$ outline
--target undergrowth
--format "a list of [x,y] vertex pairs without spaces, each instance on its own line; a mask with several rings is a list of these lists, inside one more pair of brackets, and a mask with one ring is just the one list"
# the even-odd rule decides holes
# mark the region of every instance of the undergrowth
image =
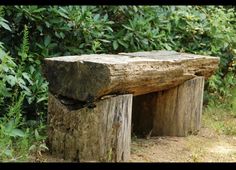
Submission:
[[207,106],[204,108],[203,115],[204,113],[203,120],[203,125],[207,127],[209,127],[215,130],[217,133],[227,135],[236,135],[236,88],[234,88],[230,90],[231,94],[231,96],[223,100],[225,101],[221,103],[222,104],[212,102]]
[[[24,112],[24,108],[25,102],[31,103],[35,101],[31,98],[38,94],[31,94],[33,86],[40,84],[35,83],[33,79],[35,75],[33,70],[27,69],[26,63],[29,63],[33,61],[35,62],[38,60],[32,60],[31,56],[27,55],[29,50],[28,45],[28,31],[25,25],[24,31],[23,42],[21,48],[20,54],[21,58],[17,60],[12,58],[5,50],[3,46],[1,46],[0,51],[0,107],[0,161],[27,161],[31,155],[40,156],[42,151],[46,150],[45,139],[46,139],[45,132],[45,120],[42,113],[39,116],[37,121],[28,118]],[[40,86],[43,90],[44,86]],[[41,101],[36,101],[39,103]]]

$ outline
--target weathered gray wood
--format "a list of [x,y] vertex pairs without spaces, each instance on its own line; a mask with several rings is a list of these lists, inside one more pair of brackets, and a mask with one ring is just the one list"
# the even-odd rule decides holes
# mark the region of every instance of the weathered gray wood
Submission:
[[[132,118],[134,127],[134,132],[138,134],[143,136],[148,134],[152,129],[152,136],[186,136],[192,133],[197,133],[200,128],[201,124],[201,120],[203,100],[204,81],[204,77],[196,77],[196,78],[189,80],[178,86],[167,90],[155,93],[148,94],[141,96],[134,97]],[[149,126],[152,125],[152,128]]]
[[99,55],[94,55],[70,56],[49,58],[44,60],[43,69],[46,77],[49,82],[49,88],[50,92],[81,101],[89,101],[97,99],[105,95],[112,94],[130,94],[139,95],[164,90],[178,85],[189,79],[191,79],[197,76],[202,76],[209,77],[217,68],[219,61],[219,57],[213,57],[164,51],[155,51],[151,52],[131,53],[114,55],[103,54]]
[[131,132],[131,120],[132,98],[132,94],[122,95],[105,99],[95,103],[96,107],[92,108],[82,108],[73,110],[73,107],[69,107],[61,103],[61,99],[58,98],[51,94],[49,94],[48,113],[48,135],[49,147],[52,153],[67,160],[82,162],[91,162],[95,161],[106,162],[125,162],[129,160],[130,154]]

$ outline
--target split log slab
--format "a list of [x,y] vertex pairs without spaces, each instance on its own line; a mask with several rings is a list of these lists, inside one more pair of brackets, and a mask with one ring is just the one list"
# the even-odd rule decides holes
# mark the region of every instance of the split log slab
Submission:
[[58,94],[70,98],[81,101],[94,101],[99,100],[103,95],[118,94],[133,94],[134,96],[165,90],[183,83],[185,81],[193,78],[197,76],[203,76],[207,79],[217,69],[219,61],[219,57],[213,57],[181,53],[170,51],[154,51],[150,52],[124,53],[116,55],[103,54],[97,55],[98,54],[75,56],[69,56],[49,58],[45,59],[43,65],[43,71],[45,76],[49,83],[49,91],[54,94]]
[[65,159],[66,160],[81,162],[125,162],[129,160],[130,155],[131,133],[131,120],[132,98],[132,94],[122,95],[105,99],[95,103],[96,107],[90,108],[85,107],[80,109],[76,109],[71,106],[70,107],[63,104],[61,100],[55,96],[49,93],[48,114],[48,141],[50,150],[52,154]]
[[204,81],[204,77],[196,77],[196,78],[189,80],[178,86],[170,89],[155,93],[148,94],[134,97],[133,102],[133,106],[132,121],[134,133],[139,136],[145,136],[149,134],[153,136],[186,136],[190,134],[196,134],[200,130],[202,110],[203,101]]

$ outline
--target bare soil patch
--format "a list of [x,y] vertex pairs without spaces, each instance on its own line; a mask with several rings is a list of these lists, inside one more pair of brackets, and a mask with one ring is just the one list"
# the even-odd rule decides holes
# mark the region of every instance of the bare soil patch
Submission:
[[151,138],[147,140],[143,139],[136,139],[132,141],[131,153],[131,162],[236,162],[236,137],[232,136],[219,135],[211,129],[206,128],[202,128],[198,135],[191,135],[187,137],[159,137]]
[[[152,137],[148,139],[141,139],[133,138],[131,146],[131,157],[130,162],[236,162],[236,137],[234,136],[218,135],[214,130],[207,128],[202,128],[198,135],[191,135],[187,137]],[[48,153],[43,153],[42,156],[34,157],[30,158],[32,162],[69,162],[62,159],[57,158],[53,156]]]

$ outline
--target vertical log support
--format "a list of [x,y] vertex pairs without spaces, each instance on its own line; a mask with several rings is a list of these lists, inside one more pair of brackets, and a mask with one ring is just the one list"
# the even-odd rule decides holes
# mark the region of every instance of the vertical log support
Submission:
[[74,109],[61,103],[60,99],[49,93],[48,116],[48,126],[49,146],[52,154],[67,160],[82,162],[89,162],[93,161],[98,162],[125,162],[129,160],[130,154],[131,132],[131,122],[132,96],[131,94],[118,96],[102,100],[94,104],[97,106],[93,108],[88,108]]
[[176,87],[166,90],[160,92],[147,94],[142,96],[137,96],[134,98],[133,111],[133,127],[134,133],[143,136],[147,134],[151,131],[153,136],[186,136],[189,134],[194,134],[198,132],[200,128],[201,122],[202,109],[203,101],[204,81],[204,77],[197,77],[190,80],[186,81],[182,84]]

